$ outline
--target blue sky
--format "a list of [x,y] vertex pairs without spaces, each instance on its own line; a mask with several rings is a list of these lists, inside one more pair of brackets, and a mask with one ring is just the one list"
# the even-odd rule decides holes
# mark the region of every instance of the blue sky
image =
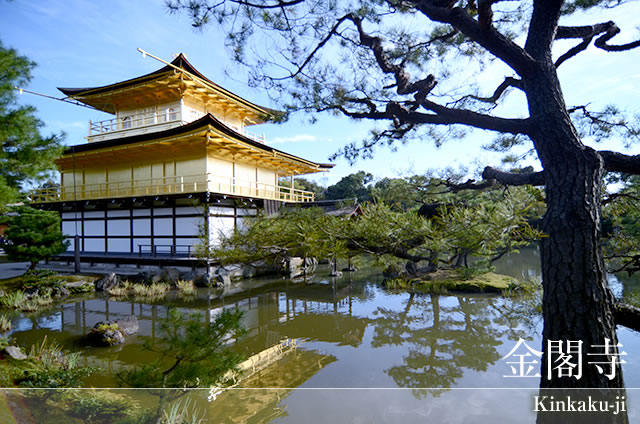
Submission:
[[[224,48],[222,34],[213,26],[201,31],[194,31],[185,16],[167,14],[163,0],[134,1],[130,0],[88,1],[81,0],[7,1],[0,0],[0,38],[6,47],[12,47],[38,63],[32,82],[27,89],[62,98],[56,87],[87,87],[107,84],[141,75],[157,69],[163,65],[149,58],[143,58],[135,49],[139,47],[170,61],[173,54],[184,52],[194,66],[211,79],[230,90],[256,103],[271,106],[267,96],[246,85],[243,70],[232,63]],[[640,49],[622,53],[607,53],[591,46],[588,51],[566,63],[559,69],[568,105],[590,103],[596,107],[613,103],[640,115]],[[428,169],[462,165],[473,169],[486,165],[499,166],[499,156],[482,151],[479,147],[491,139],[490,135],[477,131],[464,140],[452,141],[438,149],[428,142],[415,142],[398,147],[397,153],[380,147],[372,160],[361,160],[352,166],[342,159],[337,161],[333,171],[312,178],[325,184],[333,184],[345,175],[362,170],[373,173],[377,178],[423,172]],[[322,115],[315,125],[308,124],[308,117],[297,116],[283,125],[262,125],[251,130],[266,135],[268,143],[279,149],[319,162],[327,162],[329,156],[348,142],[364,138],[370,129],[369,123]],[[45,132],[66,131],[66,144],[83,143],[88,130],[88,121],[110,119],[109,115],[88,109],[24,94],[19,101],[37,106],[39,116],[46,124]],[[638,37],[637,18],[640,14],[640,3],[631,3],[619,8],[572,17],[572,24],[589,24],[613,19],[624,32],[613,41],[622,42]],[[496,72],[501,68],[497,66],[478,76],[492,87],[502,79]],[[522,97],[514,94],[502,109],[509,112],[520,110]],[[619,143],[612,143],[598,148],[619,148]],[[627,152],[640,154],[640,146],[634,146]]]

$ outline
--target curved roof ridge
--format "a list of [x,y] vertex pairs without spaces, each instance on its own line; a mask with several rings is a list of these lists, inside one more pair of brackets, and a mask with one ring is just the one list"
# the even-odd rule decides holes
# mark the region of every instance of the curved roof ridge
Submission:
[[[113,90],[127,87],[150,81],[155,79],[159,76],[175,71],[174,66],[183,69],[187,74],[191,74],[207,83],[214,89],[238,102],[268,114],[275,115],[283,114],[277,110],[256,104],[226,89],[208,78],[198,71],[187,59],[183,53],[179,53],[170,63],[157,70],[147,74],[134,78],[102,86],[92,87],[71,88],[63,87],[56,88],[68,97],[73,98],[77,96],[88,96],[100,94]],[[83,99],[75,99],[81,101]]]

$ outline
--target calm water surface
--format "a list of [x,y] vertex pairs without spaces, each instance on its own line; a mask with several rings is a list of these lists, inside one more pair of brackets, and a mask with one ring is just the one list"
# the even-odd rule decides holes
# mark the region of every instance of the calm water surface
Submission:
[[[364,271],[331,280],[321,270],[311,283],[294,283],[285,280],[261,279],[243,281],[233,290],[222,294],[201,289],[193,299],[174,299],[170,304],[187,312],[199,312],[205,322],[225,308],[238,308],[244,311],[244,324],[250,332],[232,347],[249,357],[287,338],[299,339],[297,350],[243,383],[242,388],[225,392],[214,402],[208,403],[204,392],[196,396],[211,422],[386,422],[390,421],[472,423],[493,422],[499,419],[505,422],[533,422],[532,401],[539,378],[508,378],[513,373],[504,358],[521,337],[533,348],[541,350],[541,319],[517,300],[485,295],[427,295],[388,291],[380,287],[378,275]],[[103,370],[87,379],[86,386],[118,387],[114,372],[121,368],[154,360],[154,355],[140,348],[144,340],[158,341],[160,323],[167,313],[166,300],[155,304],[99,298],[69,302],[39,314],[14,317],[12,336],[25,347],[46,337],[71,350],[80,351],[87,364],[99,366]],[[82,337],[99,321],[119,318],[134,314],[140,322],[140,332],[129,337],[124,345],[111,348],[86,347]],[[627,386],[631,421],[640,415],[640,392],[630,388],[640,387],[640,335],[621,327],[619,337],[627,356],[623,370]],[[529,249],[502,259],[497,271],[520,278],[539,279],[538,251]],[[626,290],[640,291],[640,284],[633,280],[620,282],[612,276],[611,282],[617,295]]]

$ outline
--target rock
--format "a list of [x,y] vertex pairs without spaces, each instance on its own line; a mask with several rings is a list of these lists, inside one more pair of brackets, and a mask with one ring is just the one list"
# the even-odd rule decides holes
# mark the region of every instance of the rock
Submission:
[[63,285],[59,285],[61,286],[56,286],[53,290],[53,295],[57,297],[65,297],[70,295],[70,290]]
[[251,265],[244,265],[242,269],[242,277],[246,279],[247,278],[252,278],[256,276],[257,272],[257,268]]
[[217,279],[217,275],[208,273],[204,272],[206,273],[198,274],[194,280],[194,284],[198,287],[214,287],[218,284],[216,284]]
[[136,274],[127,278],[130,283],[135,284],[145,284],[147,279],[147,274],[146,272],[142,272],[137,274]]
[[147,284],[151,285],[152,284],[158,284],[164,281],[163,271],[159,270],[157,271],[151,271],[146,283]]
[[231,274],[229,273],[218,273],[216,277],[216,280],[219,286],[229,286],[231,283]]
[[304,276],[302,277],[311,276],[314,272],[318,263],[317,259],[313,258],[308,258],[292,257],[284,261],[284,267],[290,279],[299,278],[297,277]]
[[235,264],[231,264],[217,269],[215,273],[218,275],[228,275],[230,279],[242,279],[244,276],[244,266]]
[[315,272],[318,262],[316,258],[308,258],[308,257],[304,259],[303,264],[304,269],[307,274],[311,274]]
[[27,355],[25,355],[22,351],[20,347],[14,346],[9,346],[4,349],[4,352],[10,356],[12,358],[16,360],[23,360],[27,359]]
[[298,269],[298,268],[302,267],[303,263],[304,263],[303,258],[297,257],[293,257],[285,260],[284,267],[285,265],[285,270],[291,272]]
[[24,291],[25,296],[29,299],[31,299],[40,295],[39,289],[34,287],[30,287]]
[[64,286],[72,293],[83,293],[93,291],[95,290],[95,286],[87,281],[81,280],[82,281],[71,282],[65,283]]
[[180,272],[175,268],[165,268],[162,273],[161,275],[162,281],[163,281],[170,284],[175,284],[180,278]]
[[398,278],[401,274],[400,270],[396,266],[390,265],[383,272],[383,276],[387,279],[393,279]]
[[408,274],[413,276],[417,275],[418,271],[418,268],[415,262],[411,261],[408,261],[405,266],[405,269]]
[[124,337],[117,323],[113,321],[103,321],[96,324],[87,336],[91,343],[97,346],[115,346],[124,343]]
[[125,336],[138,332],[139,328],[139,324],[137,319],[134,315],[130,315],[122,319],[116,321],[119,331]]
[[181,273],[180,278],[181,280],[188,281],[193,281],[195,284],[195,281],[197,277],[197,273],[192,271],[187,271],[189,272],[185,272]]
[[96,291],[106,291],[110,289],[119,285],[121,281],[119,276],[114,273],[111,273],[101,278],[94,282],[94,284]]

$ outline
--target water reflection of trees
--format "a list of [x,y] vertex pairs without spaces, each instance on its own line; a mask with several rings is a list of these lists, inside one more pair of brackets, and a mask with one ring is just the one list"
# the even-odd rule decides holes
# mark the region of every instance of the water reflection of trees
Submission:
[[[506,335],[512,337],[513,330],[520,336],[525,336],[524,332],[505,325],[505,321],[498,309],[493,309],[493,304],[502,300],[495,298],[472,296],[443,297],[439,295],[421,295],[411,293],[400,311],[379,306],[372,343],[373,348],[388,345],[404,345],[408,347],[408,354],[402,358],[403,362],[384,371],[401,387],[416,388],[435,388],[439,390],[431,390],[433,395],[454,386],[463,375],[465,369],[484,371],[501,357],[497,349],[502,343],[501,338]],[[418,398],[426,395],[427,391],[413,391]]]

